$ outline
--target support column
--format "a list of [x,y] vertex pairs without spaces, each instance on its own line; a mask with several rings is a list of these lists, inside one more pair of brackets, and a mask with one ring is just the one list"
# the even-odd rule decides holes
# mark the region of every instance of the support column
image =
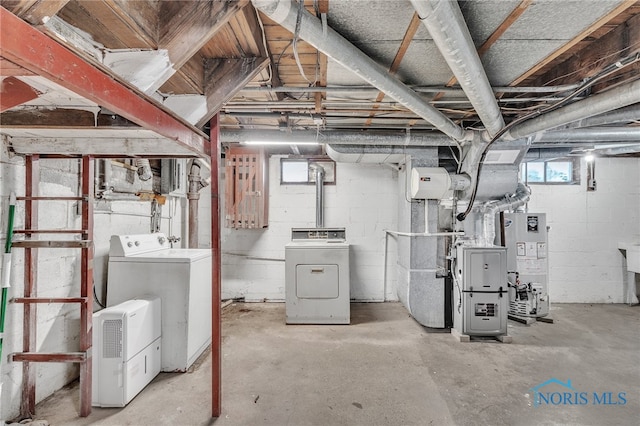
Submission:
[[219,174],[220,140],[219,115],[217,113],[211,120],[211,130],[207,153],[211,158],[211,229],[212,265],[212,341],[212,417],[219,417],[221,413],[221,396],[222,392],[221,385],[221,344],[222,340],[221,331],[221,255],[220,232]]

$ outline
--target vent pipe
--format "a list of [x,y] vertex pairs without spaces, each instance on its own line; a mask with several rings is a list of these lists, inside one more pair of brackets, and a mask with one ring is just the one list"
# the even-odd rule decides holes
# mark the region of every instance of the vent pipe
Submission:
[[315,173],[316,202],[316,228],[324,228],[324,195],[323,188],[324,184],[325,172],[324,168],[320,165],[311,163],[310,166],[314,169]]
[[461,141],[466,139],[470,136],[464,129],[457,125],[445,115],[425,101],[420,95],[401,82],[378,64],[330,27],[323,25],[321,21],[306,10],[296,2],[291,0],[252,0],[253,5],[261,12],[297,36],[383,92],[427,121],[433,124],[436,128],[452,138]]
[[483,217],[482,241],[479,242],[481,246],[489,247],[494,245],[495,237],[495,217],[498,212],[508,210],[514,210],[525,204],[529,201],[531,194],[531,189],[524,184],[525,183],[519,182],[515,193],[512,197],[507,197],[501,200],[490,201],[482,205],[481,210]]

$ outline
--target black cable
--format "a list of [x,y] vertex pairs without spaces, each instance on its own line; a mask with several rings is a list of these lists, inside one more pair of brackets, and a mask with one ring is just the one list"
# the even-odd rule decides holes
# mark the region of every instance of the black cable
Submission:
[[103,308],[107,307],[102,303],[101,302],[98,298],[96,291],[95,285],[93,285],[93,291],[94,299],[98,305],[102,308]]
[[587,89],[606,77],[619,70],[640,60],[640,52],[636,55],[624,58],[604,68],[599,74],[584,82],[569,95],[556,103],[514,120],[500,130],[490,141],[485,147],[481,155],[476,174],[475,184],[467,208],[464,213],[461,213],[456,216],[457,220],[464,221],[473,208],[479,184],[481,170],[487,153],[490,147],[506,132],[516,125],[529,120],[540,115],[554,111],[565,105],[571,100]]

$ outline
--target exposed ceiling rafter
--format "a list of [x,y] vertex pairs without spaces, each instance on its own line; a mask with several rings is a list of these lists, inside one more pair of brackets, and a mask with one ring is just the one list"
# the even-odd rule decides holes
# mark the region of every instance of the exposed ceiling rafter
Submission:
[[134,89],[115,80],[109,75],[90,64],[69,50],[3,8],[0,8],[0,56],[5,58],[74,92],[140,125],[174,141],[192,151],[194,155],[203,155],[206,136],[159,106]]

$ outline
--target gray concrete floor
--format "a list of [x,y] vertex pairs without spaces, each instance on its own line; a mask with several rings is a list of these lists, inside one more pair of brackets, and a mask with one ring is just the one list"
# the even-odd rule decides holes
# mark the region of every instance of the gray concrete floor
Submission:
[[[527,326],[509,321],[509,331],[514,343],[504,344],[490,339],[459,344],[450,334],[429,332],[415,322],[398,303],[352,304],[352,326],[285,326],[283,304],[235,304],[225,309],[223,315],[223,415],[218,419],[210,419],[210,356],[203,357],[188,374],[161,374],[124,409],[94,409],[89,418],[79,419],[77,384],[62,390],[37,406],[37,418],[48,420],[53,425],[284,425],[534,425],[555,424],[606,425],[638,425],[640,410],[640,306],[558,304],[551,308],[556,324],[537,323]],[[535,405],[532,388],[552,378],[572,384],[568,402],[575,401],[574,392],[585,392],[585,405]],[[617,393],[625,392],[626,405],[593,404],[593,392],[612,392],[611,402],[622,402]],[[542,390],[563,393],[565,389],[555,383]]]

